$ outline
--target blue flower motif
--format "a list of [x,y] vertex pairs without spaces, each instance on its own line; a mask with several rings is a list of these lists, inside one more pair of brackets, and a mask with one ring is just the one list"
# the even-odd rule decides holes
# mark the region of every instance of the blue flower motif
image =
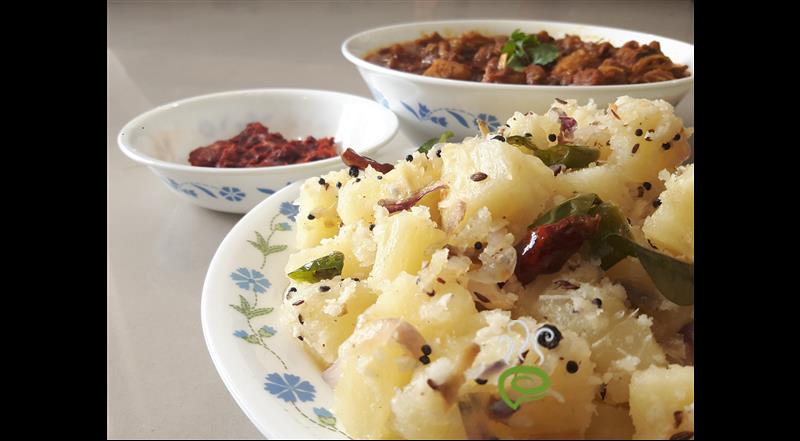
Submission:
[[239,268],[236,272],[232,272],[230,276],[240,288],[247,290],[253,289],[254,293],[261,293],[266,292],[266,289],[270,288],[271,284],[264,276],[263,274],[256,270],[249,270],[245,268]]
[[246,195],[246,194],[236,187],[226,187],[221,188],[219,195],[230,201],[235,201],[237,202],[242,200]]
[[313,401],[315,397],[315,387],[307,381],[301,381],[300,377],[286,373],[282,376],[277,373],[271,373],[266,376],[265,390],[283,400],[287,402],[294,402],[298,399],[302,402]]
[[270,326],[262,326],[258,331],[261,336],[265,337],[269,337],[274,336],[277,332],[277,330]]
[[313,408],[314,413],[319,417],[324,418],[333,418],[334,416],[331,412],[324,408],[315,408],[317,407]]
[[[489,114],[482,113],[477,116],[477,120],[482,120],[486,122],[489,129],[493,131],[497,130],[500,125],[500,123],[496,116]],[[476,126],[477,128],[477,121]]]
[[431,117],[430,120],[435,123],[443,127],[447,127],[447,120],[443,117]]
[[299,212],[299,206],[295,205],[290,202],[283,202],[279,208],[280,213],[288,217],[292,222],[296,221],[295,217]]
[[246,331],[242,330],[238,330],[233,333],[235,336],[243,339],[245,339],[248,337],[248,333]]
[[336,419],[331,412],[324,408],[313,408],[314,412],[317,416],[319,421],[323,424],[332,428],[336,426]]

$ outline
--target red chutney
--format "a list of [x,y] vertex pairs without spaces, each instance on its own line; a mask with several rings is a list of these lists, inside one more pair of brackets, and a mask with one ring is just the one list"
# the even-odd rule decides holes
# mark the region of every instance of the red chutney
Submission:
[[270,131],[259,122],[248,123],[243,132],[228,140],[221,140],[207,146],[194,149],[189,155],[189,161],[192,166],[235,168],[252,167],[263,167],[296,164],[304,163],[338,156],[333,137],[327,137],[319,139],[309,136],[303,140],[287,140],[279,133]]

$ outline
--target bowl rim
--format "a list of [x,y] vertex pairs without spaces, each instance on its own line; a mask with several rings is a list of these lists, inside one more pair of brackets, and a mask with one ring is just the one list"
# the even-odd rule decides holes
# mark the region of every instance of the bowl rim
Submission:
[[366,148],[360,149],[352,147],[361,154],[369,154],[384,146],[397,135],[399,128],[399,122],[396,115],[373,100],[361,96],[335,91],[316,89],[288,88],[254,88],[218,92],[190,97],[163,104],[142,113],[133,118],[123,126],[117,136],[117,144],[125,155],[137,162],[150,166],[177,171],[196,173],[206,173],[220,175],[259,175],[267,173],[293,173],[327,167],[341,161],[339,156],[324,159],[305,163],[276,166],[241,168],[228,168],[202,167],[161,160],[145,154],[134,147],[130,141],[130,133],[143,122],[176,107],[202,101],[226,97],[257,94],[268,96],[275,93],[318,95],[327,95],[328,97],[354,99],[374,108],[378,112],[383,114],[389,127],[386,135],[380,138],[372,145]]
[[[340,48],[344,57],[359,68],[376,71],[385,74],[433,85],[500,90],[569,91],[573,90],[626,91],[634,92],[657,88],[687,85],[693,83],[694,77],[694,45],[683,41],[648,33],[625,29],[581,23],[571,22],[531,20],[493,19],[466,19],[464,20],[444,20],[409,22],[373,28],[352,35],[343,41]],[[510,24],[512,23],[526,23],[538,26],[581,26],[595,29],[600,32],[607,31],[625,32],[639,35],[656,40],[685,45],[691,47],[691,63],[688,77],[660,82],[633,84],[609,85],[540,85],[488,83],[431,77],[399,71],[371,63],[354,54],[348,47],[356,40],[365,36],[402,28],[407,28],[417,26],[441,26],[463,24]]]

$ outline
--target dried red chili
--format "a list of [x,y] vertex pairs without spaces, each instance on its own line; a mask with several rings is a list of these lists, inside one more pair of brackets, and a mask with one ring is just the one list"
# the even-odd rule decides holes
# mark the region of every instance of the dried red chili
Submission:
[[593,215],[568,216],[554,223],[540,226],[530,231],[528,235],[516,248],[518,256],[515,273],[519,281],[524,284],[528,284],[541,274],[550,274],[559,271],[568,258],[578,251],[584,241],[590,238],[597,232],[601,218],[599,214]]

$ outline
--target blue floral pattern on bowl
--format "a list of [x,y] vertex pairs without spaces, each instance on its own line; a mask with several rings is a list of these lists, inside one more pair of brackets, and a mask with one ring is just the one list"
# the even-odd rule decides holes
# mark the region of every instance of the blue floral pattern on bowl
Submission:
[[243,200],[246,194],[236,187],[229,187],[225,186],[220,190],[219,195],[228,200],[237,202]]
[[293,402],[298,399],[302,402],[313,401],[315,396],[316,391],[313,385],[307,381],[301,381],[300,377],[287,373],[282,376],[274,372],[267,375],[266,379],[265,388],[268,392],[287,402]]
[[496,116],[485,113],[474,114],[460,109],[450,108],[438,108],[431,110],[425,103],[417,102],[416,109],[410,105],[402,101],[400,102],[407,111],[420,121],[430,121],[446,129],[451,123],[448,118],[454,119],[457,124],[465,128],[479,128],[477,120],[484,120],[491,131],[495,131],[501,125]]
[[[285,372],[272,371],[265,374],[264,390],[277,399],[290,404],[302,418],[315,425],[351,438],[337,427],[337,420],[333,413],[324,407],[312,407],[313,414],[306,409],[301,408],[298,403],[314,403],[318,391],[312,382],[292,373],[283,358],[274,351],[268,343],[270,338],[278,333],[277,329],[270,325],[255,326],[253,321],[272,316],[273,307],[259,307],[259,299],[269,298],[272,284],[259,269],[241,266],[232,270],[229,275],[233,284],[245,292],[239,294],[239,303],[228,305],[241,315],[247,325],[242,329],[237,329],[232,332],[232,336],[249,344],[259,346],[270,353],[279,361]],[[254,231],[255,239],[246,241],[261,254],[262,260],[261,269],[265,264],[268,256],[286,251],[287,245],[273,243],[276,233],[292,231],[291,223],[295,223],[300,208],[289,201],[281,202],[278,212],[271,219],[269,225],[269,234]],[[287,221],[279,221],[279,216],[284,216]]]
[[280,207],[280,213],[287,217],[290,221],[295,222],[296,220],[296,216],[299,212],[299,206],[296,205],[290,202],[283,202]]
[[[215,199],[221,198],[233,202],[241,202],[247,197],[246,193],[238,187],[232,186],[215,187],[210,185],[193,182],[186,182],[182,183],[170,178],[166,178],[167,184],[175,190],[190,196],[196,198],[203,194]],[[256,188],[259,192],[269,195],[273,194],[277,191],[269,188]],[[287,182],[288,186],[292,182]]]
[[254,293],[264,293],[272,284],[265,278],[263,274],[256,270],[249,270],[246,268],[240,268],[235,272],[231,273],[231,277],[240,288],[247,290],[253,289]]
[[372,88],[370,88],[371,93],[372,93],[375,100],[377,102],[387,109],[390,109],[389,103],[388,101],[382,93],[376,89]]
[[332,413],[328,410],[324,408],[319,407],[315,407],[313,410],[315,414],[322,423],[330,426],[335,428],[336,419]]

